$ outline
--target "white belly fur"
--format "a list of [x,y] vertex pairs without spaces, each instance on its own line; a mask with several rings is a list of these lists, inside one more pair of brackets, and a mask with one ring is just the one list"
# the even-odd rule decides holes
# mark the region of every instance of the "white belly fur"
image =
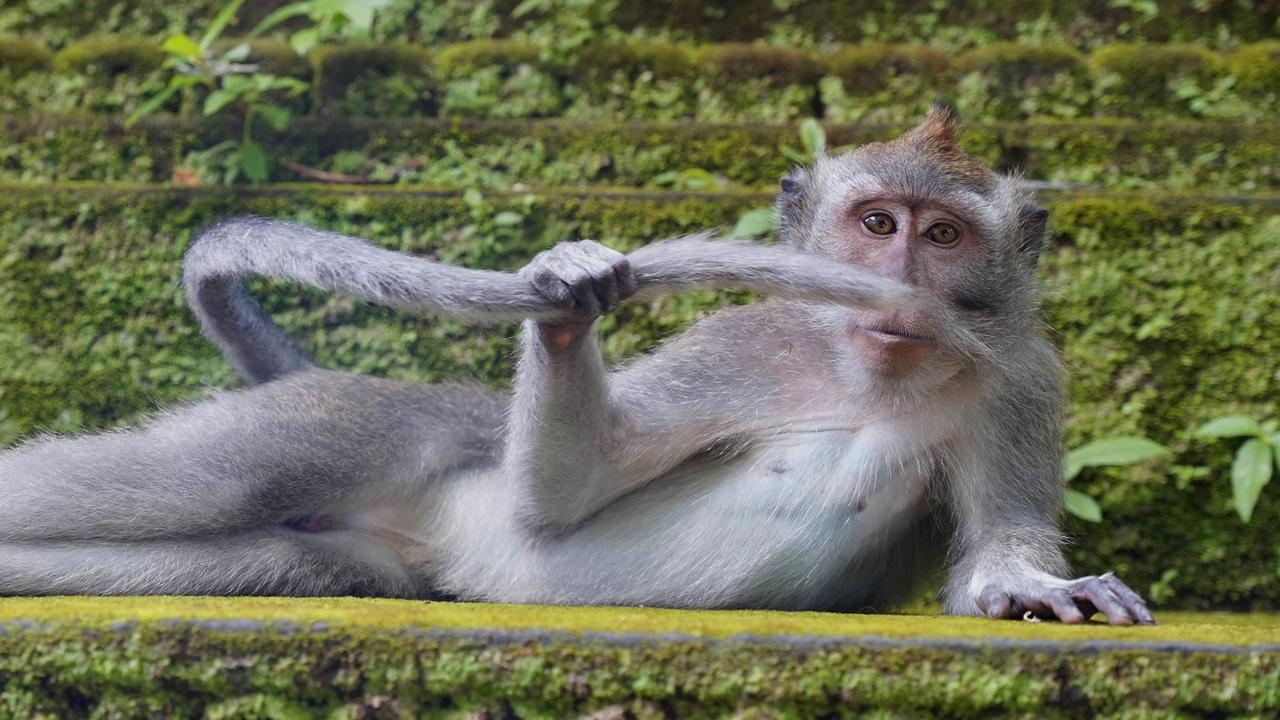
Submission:
[[[925,471],[915,465],[922,448],[897,446],[894,438],[914,435],[876,427],[859,430],[822,428],[781,432],[728,460],[707,458],[690,461],[631,495],[618,500],[569,535],[535,544],[502,542],[505,512],[490,509],[491,521],[466,529],[468,547],[498,551],[459,559],[443,572],[446,587],[470,598],[524,602],[682,606],[831,607],[834,594],[857,594],[849,584],[868,582],[868,578],[841,577],[892,540],[923,507]],[[502,506],[504,492],[489,496]]]

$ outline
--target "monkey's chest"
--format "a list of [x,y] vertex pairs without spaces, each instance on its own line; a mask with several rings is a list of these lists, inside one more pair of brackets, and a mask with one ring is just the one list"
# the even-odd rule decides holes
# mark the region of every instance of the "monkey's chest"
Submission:
[[[695,586],[713,581],[726,604],[786,607],[834,607],[847,598],[864,596],[879,580],[872,568],[883,568],[894,547],[924,508],[927,466],[920,448],[902,446],[890,433],[844,430],[791,431],[762,441],[737,457],[717,463],[700,461],[684,469],[685,478],[675,478],[685,509],[676,511],[671,519],[684,527],[672,527],[667,573]],[[688,572],[671,572],[678,565]]]
[[[817,608],[859,607],[893,570],[893,545],[923,506],[925,479],[918,453],[894,443],[894,434],[861,430],[793,429],[757,440],[748,450],[729,458],[704,455],[685,463],[636,492],[619,499],[565,537],[528,546],[519,563],[520,578],[510,580],[511,568],[491,576],[494,585],[475,591],[475,596],[555,603],[604,603],[704,607],[746,607]],[[459,581],[460,585],[475,586],[486,578]]]
[[881,525],[896,526],[895,517],[914,508],[923,498],[925,475],[918,448],[899,447],[882,433],[874,431],[819,430],[804,432],[791,432],[766,441],[720,468],[709,472],[707,480],[719,486],[716,491],[738,515],[766,524],[811,526],[815,533],[829,533],[834,543],[852,531],[860,539],[870,539],[885,529]]

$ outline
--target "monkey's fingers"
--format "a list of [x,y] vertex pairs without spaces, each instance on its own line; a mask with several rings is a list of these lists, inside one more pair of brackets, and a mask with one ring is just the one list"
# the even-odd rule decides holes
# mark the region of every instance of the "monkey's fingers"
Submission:
[[1139,624],[1148,625],[1156,625],[1156,620],[1143,599],[1133,590],[1111,572],[1102,574],[1099,579],[1113,591],[1120,599],[1132,616]]
[[1014,616],[1014,603],[1011,595],[993,586],[989,586],[979,594],[976,602],[979,609],[991,619],[1006,619]]
[[1058,587],[1050,587],[1038,592],[1014,593],[1003,591],[994,586],[990,586],[980,594],[977,600],[978,607],[989,617],[993,619],[1022,618],[1028,611],[1037,617],[1047,619],[1057,619],[1066,624],[1079,624],[1085,622],[1091,611],[1085,612],[1065,589]]
[[1044,604],[1048,606],[1051,615],[1065,624],[1080,624],[1085,622],[1087,618],[1086,614],[1080,609],[1069,593],[1059,588],[1054,588],[1046,591],[1043,597]]
[[1100,612],[1104,614],[1111,625],[1126,626],[1134,624],[1136,619],[1122,600],[1100,577],[1087,577],[1076,581],[1069,586],[1069,592],[1077,604],[1090,604]]

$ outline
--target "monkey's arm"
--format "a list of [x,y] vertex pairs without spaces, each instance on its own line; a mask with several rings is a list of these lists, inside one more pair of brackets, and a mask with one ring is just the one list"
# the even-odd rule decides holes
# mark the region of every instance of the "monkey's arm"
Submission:
[[[562,244],[538,256],[522,273],[547,297],[574,309],[576,320],[526,323],[507,435],[505,472],[519,498],[524,520],[533,528],[564,528],[573,526],[613,500],[669,470],[692,455],[720,441],[749,434],[758,424],[778,385],[768,377],[770,352],[776,354],[785,339],[771,345],[765,322],[737,317],[736,322],[722,322],[726,314],[714,315],[656,353],[618,373],[607,373],[590,327],[595,318],[627,296],[637,283],[626,257],[590,241]],[[706,269],[767,293],[770,284],[750,282],[760,275],[748,246],[746,259],[719,258]],[[646,253],[695,272],[700,260],[678,244],[662,244],[630,256],[644,258]],[[825,281],[820,277],[811,288],[798,272],[790,289],[796,294],[817,290]],[[791,259],[806,260],[803,254],[792,252]]]
[[768,377],[762,352],[751,346],[754,338],[734,337],[733,331],[747,329],[729,322],[724,312],[704,320],[658,350],[615,372],[606,372],[595,335],[585,332],[560,351],[554,348],[537,322],[526,322],[507,434],[505,473],[519,495],[522,518],[531,528],[556,530],[572,527],[612,501],[659,476],[700,451],[724,441],[750,434],[766,413],[778,385]]
[[[566,317],[566,308],[537,293],[525,278],[513,273],[462,268],[436,263],[374,246],[359,239],[318,230],[296,223],[248,217],[216,224],[195,238],[184,259],[184,279],[190,304],[206,332],[248,382],[266,382],[312,364],[294,342],[269,319],[241,284],[246,276],[279,277],[396,308],[439,313],[479,321]],[[872,273],[810,254],[745,242],[713,241],[704,236],[693,236],[644,247],[629,257],[642,297],[706,286],[747,289],[785,297],[858,306],[882,306],[902,303],[910,297],[909,289]]]
[[1059,526],[1062,503],[1062,475],[1060,366],[1054,350],[1043,339],[1027,344],[1032,357],[1006,358],[1008,367],[1023,368],[1018,376],[1001,378],[998,390],[983,411],[985,418],[971,418],[965,423],[976,431],[974,441],[959,449],[949,482],[950,500],[956,527],[952,550],[953,564],[944,597],[946,611],[956,614],[985,614],[993,618],[1020,618],[1027,612],[1071,623],[1082,622],[1098,610],[1114,625],[1147,624],[1155,622],[1139,595],[1111,574],[1069,579]]

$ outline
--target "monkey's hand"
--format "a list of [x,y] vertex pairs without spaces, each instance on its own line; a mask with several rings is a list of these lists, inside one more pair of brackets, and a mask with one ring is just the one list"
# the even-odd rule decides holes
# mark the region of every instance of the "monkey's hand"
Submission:
[[993,619],[1012,618],[1023,618],[1028,612],[1040,618],[1056,618],[1064,623],[1073,624],[1082,623],[1099,611],[1103,613],[1111,625],[1155,624],[1155,619],[1140,596],[1111,573],[1107,572],[1100,576],[1090,576],[1072,580],[1049,578],[1032,578],[988,584],[977,596],[977,605],[980,610]]
[[519,275],[527,280],[537,293],[556,306],[565,310],[565,318],[539,321],[538,328],[544,340],[556,350],[563,349],[587,331],[598,316],[611,311],[636,291],[636,280],[627,257],[590,239],[576,242],[563,242],[535,256],[530,263],[519,271]]

